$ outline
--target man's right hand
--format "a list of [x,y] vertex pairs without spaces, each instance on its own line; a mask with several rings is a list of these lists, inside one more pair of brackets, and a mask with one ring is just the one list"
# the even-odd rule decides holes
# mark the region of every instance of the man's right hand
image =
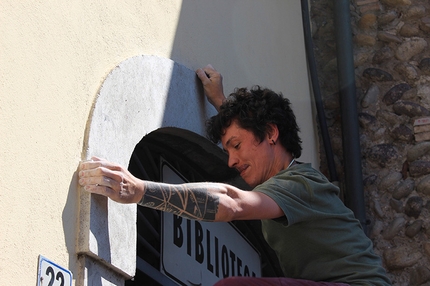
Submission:
[[209,102],[215,107],[218,112],[220,108],[225,99],[222,82],[222,78],[221,74],[217,71],[210,64],[205,67],[197,69],[196,72],[197,75],[203,84],[204,92]]

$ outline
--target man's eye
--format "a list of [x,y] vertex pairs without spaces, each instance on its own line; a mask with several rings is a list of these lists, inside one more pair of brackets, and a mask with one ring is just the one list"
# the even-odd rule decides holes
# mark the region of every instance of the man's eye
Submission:
[[234,147],[235,149],[239,149],[240,145],[240,143],[236,144]]

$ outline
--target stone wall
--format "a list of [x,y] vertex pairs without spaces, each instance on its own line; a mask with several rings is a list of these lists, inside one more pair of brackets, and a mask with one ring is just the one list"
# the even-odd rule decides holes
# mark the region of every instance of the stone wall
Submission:
[[[369,222],[369,235],[374,243],[375,251],[383,258],[384,264],[394,285],[430,285],[430,110],[430,0],[351,0],[350,5],[353,36],[355,73],[358,116],[360,135],[366,215]],[[329,130],[341,187],[343,183],[343,161],[338,88],[337,83],[336,48],[334,33],[333,2],[341,0],[311,0],[311,16],[314,42],[320,82]],[[320,169],[324,170],[326,159],[322,156]]]

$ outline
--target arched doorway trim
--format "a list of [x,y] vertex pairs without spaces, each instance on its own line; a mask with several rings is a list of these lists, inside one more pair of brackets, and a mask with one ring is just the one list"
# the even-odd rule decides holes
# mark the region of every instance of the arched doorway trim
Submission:
[[[97,96],[90,115],[85,136],[83,157],[88,159],[92,156],[99,156],[119,163],[126,167],[135,146],[147,133],[162,127],[177,127],[187,129],[199,134],[204,134],[204,120],[215,113],[215,109],[205,101],[199,81],[193,71],[169,59],[152,56],[139,55],[123,61],[110,72],[102,84]],[[128,278],[134,275],[136,267],[136,205],[121,205],[102,197],[81,191],[80,196],[77,243],[77,252],[80,256],[82,268],[80,274],[76,275],[78,280],[99,279],[100,277],[111,276],[112,269],[121,277]],[[89,273],[97,273],[97,277],[93,277]],[[115,278],[109,278],[114,283]]]

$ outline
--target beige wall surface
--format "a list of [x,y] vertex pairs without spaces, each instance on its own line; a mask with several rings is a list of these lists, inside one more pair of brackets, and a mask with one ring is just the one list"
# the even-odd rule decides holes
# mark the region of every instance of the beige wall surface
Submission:
[[32,285],[36,284],[38,255],[42,255],[75,272],[78,267],[75,252],[76,223],[78,210],[76,170],[83,151],[85,130],[95,97],[106,75],[120,62],[135,55],[155,55],[171,59],[193,70],[210,63],[224,75],[225,93],[231,92],[235,86],[248,86],[259,84],[281,92],[291,99],[301,128],[304,151],[301,159],[316,164],[317,151],[305,57],[299,1],[214,0],[191,0],[99,1],[95,0],[57,1],[19,1],[5,0],[0,2],[0,135],[1,156],[0,161],[0,285]]

